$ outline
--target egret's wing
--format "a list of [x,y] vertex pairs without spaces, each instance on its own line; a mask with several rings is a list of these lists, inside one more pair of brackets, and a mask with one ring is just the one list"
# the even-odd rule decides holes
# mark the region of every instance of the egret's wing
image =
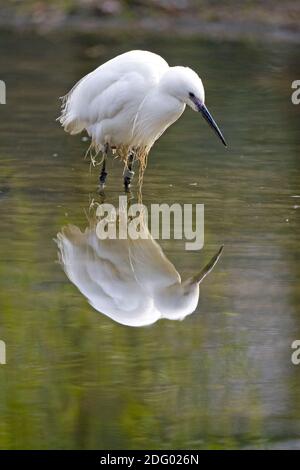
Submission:
[[[92,136],[97,130],[92,126],[101,124],[102,121],[113,118],[131,103],[138,99],[142,99],[145,87],[144,79],[137,74],[126,74],[121,77],[119,75],[112,72],[103,73],[96,70],[79,82],[66,98],[60,118],[60,121],[67,132],[74,134],[81,132],[85,127]],[[136,94],[133,96],[134,100],[131,99],[132,95],[132,82],[133,78],[136,84]]]
[[148,238],[146,239],[129,240],[129,254],[133,272],[137,282],[149,293],[151,293],[156,289],[160,289],[181,282],[180,276],[173,264],[169,261],[156,241],[151,236],[148,231]]
[[95,126],[107,119],[112,119],[125,108],[128,117],[133,117],[149,89],[157,83],[161,76],[168,67],[167,63],[159,56],[146,51],[132,51],[118,56],[102,65],[79,81],[66,96],[63,101],[62,113],[59,119],[66,131],[75,134],[81,132],[85,127],[95,139],[100,132]]
[[[60,251],[61,261],[69,278],[80,290],[85,295],[89,297],[99,293],[104,294],[109,297],[113,298],[115,303],[122,302],[125,293],[130,302],[130,305],[137,305],[139,297],[134,295],[132,290],[127,287],[136,284],[128,258],[128,250],[126,240],[100,240],[93,229],[88,229],[83,233],[76,227],[69,225],[63,229],[57,236],[57,240]],[[117,250],[115,242],[120,242],[121,249]]]
[[[131,268],[128,256],[127,240],[99,240],[93,229],[87,229],[83,234],[77,227],[69,225],[58,234],[56,239],[60,252],[60,260],[69,279],[80,291],[94,308],[115,320],[121,323],[133,326],[139,326],[152,323],[158,319],[160,315],[153,306],[153,299],[149,296],[139,286],[137,290],[137,284]],[[121,242],[111,244],[110,242]]]

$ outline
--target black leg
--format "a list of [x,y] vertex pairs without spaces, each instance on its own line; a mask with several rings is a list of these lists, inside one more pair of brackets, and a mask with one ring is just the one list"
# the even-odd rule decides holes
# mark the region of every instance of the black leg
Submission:
[[103,153],[103,162],[102,167],[99,178],[99,182],[100,190],[102,190],[104,189],[107,176],[108,173],[106,171],[106,161],[109,148],[109,146],[107,143],[105,146],[105,149]]
[[129,189],[131,184],[131,181],[134,175],[133,167],[134,163],[134,154],[135,153],[131,152],[128,157],[127,163],[124,172],[124,184],[126,193]]
[[103,189],[105,186],[106,179],[107,175],[106,168],[106,157],[105,155],[101,171],[99,178],[100,189]]

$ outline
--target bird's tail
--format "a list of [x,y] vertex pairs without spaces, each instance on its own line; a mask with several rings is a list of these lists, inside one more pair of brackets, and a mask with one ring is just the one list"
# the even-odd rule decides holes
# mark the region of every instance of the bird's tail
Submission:
[[191,278],[188,280],[192,283],[201,283],[203,280],[212,270],[218,261],[222,253],[224,246],[223,244],[218,251],[211,259],[202,270]]
[[86,77],[84,77],[78,81],[68,93],[64,96],[60,97],[61,101],[61,115],[57,119],[62,125],[65,131],[71,134],[77,134],[81,132],[85,128],[86,124],[79,118],[78,111],[78,98],[80,98],[80,93],[77,92],[80,91],[80,86]]
[[72,97],[72,89],[68,94],[60,98],[62,102],[61,109],[61,115],[57,119],[61,124],[66,132],[72,134],[77,134],[81,132],[84,128],[84,123],[77,118],[72,111],[71,99]]

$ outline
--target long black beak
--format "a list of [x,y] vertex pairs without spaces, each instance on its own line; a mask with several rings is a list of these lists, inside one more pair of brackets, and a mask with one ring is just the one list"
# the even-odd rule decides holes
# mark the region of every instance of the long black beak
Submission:
[[198,106],[199,111],[208,123],[209,124],[225,146],[227,146],[226,142],[223,135],[215,121],[205,105],[206,104],[202,104]]
[[205,105],[205,104],[200,101],[195,95],[190,93],[190,98],[196,106],[196,107],[200,113],[201,112],[203,117],[205,118],[208,123],[212,128],[217,135],[225,146],[227,146],[226,142],[223,135],[215,121]]

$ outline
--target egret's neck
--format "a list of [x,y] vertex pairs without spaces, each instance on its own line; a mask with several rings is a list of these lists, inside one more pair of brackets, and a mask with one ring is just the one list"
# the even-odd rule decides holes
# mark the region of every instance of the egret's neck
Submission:
[[176,283],[166,288],[164,288],[157,292],[155,296],[155,306],[165,318],[174,319],[179,319],[183,318],[187,315],[192,313],[196,308],[198,303],[199,295],[199,283],[191,284],[187,290],[185,285]]
[[164,131],[180,117],[185,108],[185,104],[179,100],[174,96],[166,91],[165,87],[159,84],[148,93],[139,109],[134,128],[134,141],[136,146],[143,145],[151,147],[156,140],[162,135]]
[[177,66],[175,67],[170,67],[164,74],[161,78],[158,86],[160,90],[165,96],[169,96],[177,100],[183,104],[187,104],[188,95],[186,91],[187,87],[184,76],[182,76],[182,71],[186,68]]

